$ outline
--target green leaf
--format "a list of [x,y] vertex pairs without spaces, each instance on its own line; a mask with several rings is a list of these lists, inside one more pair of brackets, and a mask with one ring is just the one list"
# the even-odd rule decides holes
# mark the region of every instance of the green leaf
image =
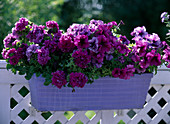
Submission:
[[50,80],[46,80],[44,83],[45,86],[47,86],[53,81]]
[[8,64],[6,66],[7,70],[11,69],[12,67],[12,65]]
[[26,80],[30,80],[32,76],[33,75],[26,75],[25,78]]

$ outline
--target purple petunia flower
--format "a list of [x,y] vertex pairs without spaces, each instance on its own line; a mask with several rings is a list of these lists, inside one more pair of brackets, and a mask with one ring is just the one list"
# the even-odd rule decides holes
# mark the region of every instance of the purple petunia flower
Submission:
[[120,70],[121,72],[120,68],[114,68],[113,72],[112,70],[112,75],[113,77],[118,78],[120,75]]
[[145,26],[141,26],[143,27],[136,27],[133,32],[131,32],[132,37],[133,36],[136,36],[145,37],[148,33],[147,34]]
[[85,74],[76,72],[74,73],[73,71],[70,75],[70,82],[69,82],[72,87],[74,88],[76,86],[82,88],[84,87],[88,80],[87,76]]
[[72,52],[73,51],[75,47],[74,42],[73,42],[71,37],[69,35],[65,34],[64,35],[63,34],[59,40],[60,42],[59,41],[58,45],[62,52]]
[[17,54],[17,50],[14,48],[9,49],[6,53],[6,57],[5,58],[7,59],[11,57],[12,56]]
[[148,66],[149,68],[150,62],[145,58],[143,58],[139,63],[140,67],[144,69],[146,69]]
[[168,62],[170,62],[170,47],[169,49],[165,49],[163,52],[165,53],[162,58],[163,59]]
[[15,27],[16,31],[21,31],[25,29],[26,29],[26,27],[28,24],[28,19],[24,18],[20,18],[19,20],[20,21],[15,23]]
[[89,29],[88,25],[84,24],[74,24],[76,23],[72,24],[67,30],[67,34],[68,33],[74,36],[81,35],[85,35],[89,36],[91,33],[90,29]]
[[74,42],[75,46],[77,46],[78,49],[85,48],[89,47],[88,36],[84,35],[78,35],[74,38]]
[[9,63],[12,65],[14,65],[18,64],[19,60],[17,53],[17,50],[14,48],[10,49],[6,52],[6,54],[5,58],[8,59],[9,59]]
[[98,38],[98,43],[99,47],[98,51],[102,53],[108,52],[111,48],[111,45],[108,38],[107,39],[104,35],[100,35],[96,38]]
[[122,79],[128,79],[127,74],[127,68],[126,67],[122,69],[121,68],[119,78]]
[[152,50],[152,51],[146,54],[147,59],[149,62],[151,66],[156,65],[157,66],[161,65],[161,55],[158,53],[156,53],[156,50]]
[[3,41],[4,43],[5,48],[10,47],[11,47],[13,43],[16,39],[16,37],[14,35],[10,34],[8,34]]
[[12,55],[14,56],[10,57],[9,62],[11,65],[17,65],[19,61],[19,59],[17,55]]
[[31,32],[30,30],[27,36],[26,37],[31,41],[29,42],[33,42],[37,44],[41,43],[43,39],[45,34],[46,34],[45,29],[44,31],[45,26],[39,25],[40,26],[34,25],[33,26]]
[[36,51],[38,54],[38,63],[42,65],[46,65],[48,61],[48,60],[52,59],[49,57],[49,50],[47,49],[45,49],[45,47],[40,48],[42,49],[37,49]]
[[39,49],[39,45],[37,44],[32,44],[34,45],[30,45],[27,49],[26,52],[27,60],[30,61],[32,54],[36,53],[36,50]]
[[6,59],[7,59],[6,56],[7,50],[4,48],[3,47],[2,53],[1,53],[3,58]]
[[89,28],[91,32],[95,32],[97,29],[99,25],[103,25],[105,23],[101,20],[95,20],[93,19],[90,21]]
[[75,64],[82,68],[87,68],[88,67],[87,64],[91,62],[91,56],[87,54],[89,53],[86,51],[82,51],[81,49],[76,51],[72,54],[72,56],[74,59]]
[[122,36],[121,34],[120,39],[120,41],[124,44],[128,45],[130,42],[126,37],[127,36]]
[[169,19],[170,15],[169,16],[167,12],[163,12],[161,15],[161,19],[162,23],[168,20]]
[[118,59],[119,62],[123,64],[125,61],[124,57],[123,56],[119,56]]
[[53,75],[52,80],[52,84],[56,86],[61,89],[62,86],[67,84],[67,83],[64,71],[59,70],[57,71],[52,73],[52,77]]
[[45,40],[43,44],[45,48],[48,48],[50,50],[48,51],[52,53],[59,50],[58,45],[58,43],[54,41],[46,40]]
[[92,39],[87,42],[91,43],[89,44],[89,48],[88,49],[96,53],[98,52],[98,46],[99,48],[98,42],[98,38],[97,37],[93,37]]
[[56,28],[58,32],[59,29],[59,26],[57,22],[53,21],[47,21],[46,23],[46,27],[49,28]]
[[22,43],[21,47],[18,48],[17,51],[18,58],[21,59],[25,57],[26,57],[26,51],[28,47],[28,45],[24,43]]
[[100,52],[96,53],[92,51],[90,51],[90,55],[92,58],[93,59],[97,61],[97,63],[102,63],[104,59],[105,55],[105,54]]
[[[137,52],[141,58],[142,57],[145,56],[147,47],[148,47],[148,42],[145,40],[141,40],[143,41],[138,41],[137,40],[136,45],[133,49],[136,51],[137,51]],[[136,49],[137,50],[135,50],[135,49]]]
[[126,54],[127,55],[130,51],[127,46],[127,45],[119,43],[121,42],[116,42],[114,47],[116,48],[114,49],[117,49],[119,53],[124,54]]
[[111,54],[106,54],[105,56],[107,61],[108,60],[109,61],[113,59],[113,55]]

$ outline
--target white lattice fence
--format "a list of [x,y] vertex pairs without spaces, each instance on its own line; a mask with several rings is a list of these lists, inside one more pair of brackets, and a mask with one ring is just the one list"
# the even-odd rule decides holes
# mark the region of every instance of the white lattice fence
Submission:
[[145,105],[143,109],[119,110],[114,110],[92,111],[84,111],[62,112],[39,112],[32,108],[30,98],[29,87],[27,81],[21,76],[14,76],[9,72],[5,70],[5,62],[1,61],[0,66],[0,96],[1,100],[0,105],[0,124],[45,124],[83,124],[111,124],[170,124],[170,80],[169,78],[170,74],[169,70],[163,67],[159,69],[158,75],[153,78],[151,83],[152,83],[148,92]]

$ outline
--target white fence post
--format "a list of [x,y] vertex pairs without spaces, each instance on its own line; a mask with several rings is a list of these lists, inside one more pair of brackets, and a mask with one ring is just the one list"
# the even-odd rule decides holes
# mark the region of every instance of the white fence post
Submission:
[[10,122],[10,84],[0,84],[0,124],[9,124]]

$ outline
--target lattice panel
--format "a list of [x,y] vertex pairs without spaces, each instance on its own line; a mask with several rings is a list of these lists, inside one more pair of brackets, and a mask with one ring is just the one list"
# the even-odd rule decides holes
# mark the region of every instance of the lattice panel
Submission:
[[[62,112],[39,112],[35,110],[31,107],[30,98],[29,88],[27,84],[23,85],[24,84],[16,84],[11,86],[11,124],[100,124],[101,119],[102,120],[107,124],[170,124],[170,85],[151,85],[147,96],[145,105],[143,109],[124,110],[122,111],[115,110],[103,111],[76,111],[70,112],[72,111]],[[109,117],[108,115],[109,112]]]

